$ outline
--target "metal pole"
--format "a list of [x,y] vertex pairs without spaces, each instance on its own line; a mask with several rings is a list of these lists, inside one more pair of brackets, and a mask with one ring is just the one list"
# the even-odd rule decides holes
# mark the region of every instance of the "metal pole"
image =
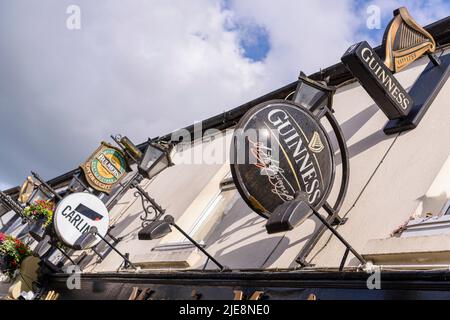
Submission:
[[318,212],[313,209],[313,213],[330,231],[345,245],[348,250],[354,254],[354,255],[362,264],[366,264],[366,260],[357,252],[354,249],[339,233],[339,232],[334,229],[328,222],[328,221],[321,216]]
[[87,191],[90,193],[91,193],[87,185],[76,175],[74,175],[73,178],[74,179]]
[[73,265],[78,266],[78,264],[74,262],[71,258],[63,249],[59,248],[56,244],[52,243],[50,243],[51,245],[52,246],[62,253]]
[[23,209],[20,205],[19,203],[18,203],[14,200],[8,195],[1,191],[0,192],[0,202],[1,202],[6,206],[10,208],[10,210],[12,210],[21,216],[21,217],[26,218],[23,214]]
[[120,191],[116,192],[114,196],[108,201],[107,206],[108,210],[111,210],[117,203],[124,194],[129,190],[136,179],[138,179],[140,174],[139,173],[135,173],[133,177],[125,184],[122,184],[120,181],[119,184],[122,188]]
[[165,211],[154,199],[150,197],[146,191],[137,183],[139,182],[135,182],[133,186],[135,188],[145,197],[158,212],[159,213],[156,218],[156,219],[158,218],[165,213]]
[[32,171],[31,170],[32,175],[49,191],[55,195],[58,199],[58,200],[62,200],[62,197],[48,184],[36,173]]
[[344,267],[345,267],[345,263],[348,257],[349,252],[350,252],[348,248],[346,248],[346,250],[341,261],[340,268],[339,266],[339,271],[343,271]]
[[222,265],[215,259],[202,247],[193,239],[176,224],[175,223],[171,223],[172,227],[173,226],[181,233],[193,244],[201,251],[213,262],[221,269],[219,270],[223,270],[226,268]]
[[433,53],[429,53],[428,56],[431,61],[434,65],[435,66],[440,66],[441,64],[441,60]]
[[123,152],[135,162],[138,163],[138,161],[125,147],[121,142],[120,139],[123,137],[119,135],[116,136],[112,135],[110,136],[117,145],[121,148]]
[[97,232],[94,233],[101,238],[108,246],[123,258],[126,263],[135,269],[137,269],[135,265],[125,256],[113,246],[101,235]]

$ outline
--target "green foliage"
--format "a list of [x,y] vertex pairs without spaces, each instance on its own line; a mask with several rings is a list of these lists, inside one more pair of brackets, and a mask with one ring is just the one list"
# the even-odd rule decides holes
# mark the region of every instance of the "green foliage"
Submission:
[[25,216],[33,220],[45,220],[44,227],[48,227],[48,225],[52,222],[53,216],[53,210],[54,206],[53,202],[49,201],[41,200],[37,200],[35,203],[28,206],[24,209],[24,212]]
[[16,269],[18,269],[25,258],[31,255],[31,251],[27,245],[18,239],[14,237],[7,235],[3,233],[0,233],[0,260],[2,258],[4,263],[1,265],[1,271],[5,273],[12,278]]

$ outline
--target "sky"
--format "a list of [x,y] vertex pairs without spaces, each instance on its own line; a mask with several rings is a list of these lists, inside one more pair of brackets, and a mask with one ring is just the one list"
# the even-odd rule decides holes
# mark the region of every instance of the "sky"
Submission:
[[[310,74],[338,62],[348,46],[365,39],[374,46],[378,45],[395,8],[406,6],[418,22],[424,25],[450,15],[450,0],[419,1],[281,0],[104,0],[100,1],[82,0],[1,0],[0,8],[0,190],[22,184],[31,169],[45,178],[51,178],[77,167],[95,150],[101,141],[108,141],[110,135],[120,133],[139,143],[150,137],[163,135],[232,108],[296,80],[300,70]],[[379,24],[374,18],[379,11]]]

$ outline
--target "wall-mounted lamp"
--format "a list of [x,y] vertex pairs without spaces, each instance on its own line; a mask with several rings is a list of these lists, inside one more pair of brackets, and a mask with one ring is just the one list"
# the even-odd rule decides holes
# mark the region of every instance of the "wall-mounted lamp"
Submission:
[[313,214],[312,209],[308,204],[306,195],[304,193],[300,193],[295,200],[285,202],[281,205],[277,207],[271,215],[266,224],[266,229],[269,234],[284,232],[292,230],[303,222],[309,217]]
[[142,148],[138,148],[130,139],[125,136],[117,135],[111,137],[124,151],[130,163],[137,163],[139,173],[145,178],[150,179],[173,164],[170,157],[171,145],[167,146],[155,143],[150,140],[146,143],[144,152],[141,152]]
[[149,224],[142,229],[141,230],[138,234],[138,239],[141,240],[153,240],[162,238],[171,232],[172,230],[169,223],[164,220],[158,220]]
[[293,97],[293,101],[300,104],[304,106],[311,111],[313,111],[320,107],[327,107],[332,111],[333,100],[333,96],[336,90],[334,88],[313,80],[309,78],[302,72],[300,72],[299,81],[295,93]]
[[170,150],[164,148],[156,144],[149,142],[143,156],[139,162],[138,169],[140,174],[144,176],[145,178],[150,179],[155,176],[162,171],[172,165],[172,162],[170,156]]

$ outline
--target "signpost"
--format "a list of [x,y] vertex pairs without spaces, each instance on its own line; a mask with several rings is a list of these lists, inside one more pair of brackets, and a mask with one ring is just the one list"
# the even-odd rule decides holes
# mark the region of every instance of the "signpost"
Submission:
[[[382,48],[385,54],[384,63],[366,41],[355,44],[348,49],[341,59],[344,64],[390,120],[384,129],[385,134],[394,134],[416,128],[450,75],[450,54],[438,58],[435,54],[436,43],[432,36],[412,18],[406,8],[402,7],[394,11],[394,17],[385,31]],[[430,62],[413,85],[408,93],[395,78],[393,74],[402,70],[425,54],[429,56]]]
[[396,79],[392,73],[366,41],[364,41],[350,47],[341,59],[344,64],[358,80],[362,86],[368,93],[390,120],[397,119],[406,116],[409,112],[413,103],[412,99],[408,93]]
[[[67,245],[71,247],[74,247],[80,237],[84,234],[88,233],[92,227],[96,228],[98,233],[103,237],[107,234],[109,226],[109,218],[108,211],[103,202],[94,195],[87,193],[74,193],[69,195],[59,202],[54,214],[54,228],[59,238]],[[91,248],[101,241],[101,238],[97,236],[94,241],[89,244],[86,248]]]
[[[313,233],[297,257],[296,262],[304,266],[309,264],[304,260],[327,227],[347,248],[341,263],[342,267],[350,251],[364,265],[365,261],[339,233],[331,225],[342,222],[338,215],[348,187],[349,168],[347,147],[339,126],[332,113],[332,99],[335,89],[314,81],[301,74],[297,89],[291,100],[273,100],[261,103],[248,111],[240,120],[234,131],[231,150],[231,170],[236,187],[244,200],[252,210],[267,219],[266,229],[269,234],[290,231],[313,215],[324,225]],[[320,122],[325,116],[333,130],[339,145],[342,167],[340,190],[333,206],[326,201],[334,184],[335,169],[334,154],[327,132]],[[317,211],[322,208],[330,215],[326,219]]]
[[86,180],[90,186],[96,190],[109,194],[114,186],[124,177],[127,167],[127,162],[124,153],[119,149],[110,145],[105,142],[102,142],[100,147],[95,151],[81,167],[85,175]]
[[[254,211],[267,218],[280,205],[287,201],[293,200],[298,192],[306,192],[308,204],[317,209],[321,207],[329,193],[333,182],[334,173],[333,154],[326,131],[312,113],[304,107],[291,101],[273,100],[254,107],[241,119],[236,128],[232,143],[235,157],[231,170],[234,180],[238,181],[237,187],[242,197]],[[248,156],[245,160],[238,152],[248,151]]]

